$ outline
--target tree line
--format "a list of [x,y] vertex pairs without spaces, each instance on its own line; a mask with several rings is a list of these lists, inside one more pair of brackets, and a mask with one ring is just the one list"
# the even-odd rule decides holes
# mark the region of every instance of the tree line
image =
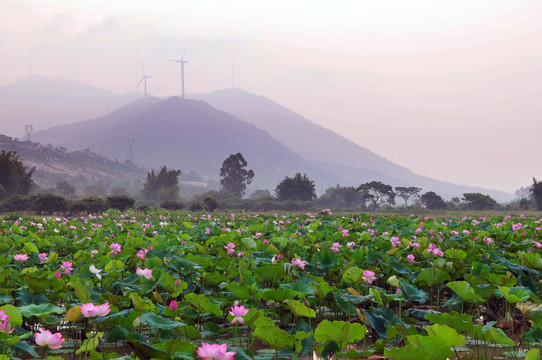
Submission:
[[[134,207],[136,201],[140,209],[150,206],[174,210],[189,209],[195,211],[204,210],[211,211],[220,208],[255,210],[297,210],[327,208],[377,211],[384,206],[388,208],[395,206],[398,197],[406,209],[413,205],[433,210],[450,209],[488,210],[498,208],[499,204],[489,196],[479,193],[464,193],[461,198],[455,197],[447,201],[433,191],[422,193],[422,188],[411,186],[393,186],[377,181],[363,183],[356,187],[336,185],[327,189],[319,198],[316,194],[315,183],[305,174],[297,173],[291,177],[287,175],[276,187],[274,196],[267,190],[256,190],[245,199],[246,187],[251,184],[255,176],[254,170],[248,168],[248,164],[241,153],[232,154],[225,159],[220,169],[220,190],[195,195],[190,202],[184,203],[179,195],[179,178],[182,170],[168,169],[165,165],[158,171],[150,170],[140,192],[133,198],[124,189],[114,189],[108,197],[103,186],[97,185],[82,198],[76,198],[74,186],[64,181],[58,182],[54,193],[31,193],[36,186],[32,179],[33,169],[26,169],[15,152],[2,151],[0,155],[0,212],[21,211],[29,210],[39,213],[64,212],[74,213],[99,212],[111,208],[121,210]],[[530,200],[538,210],[542,210],[542,183],[533,178],[533,184],[530,188]],[[524,202],[520,202],[520,206],[529,206]]]

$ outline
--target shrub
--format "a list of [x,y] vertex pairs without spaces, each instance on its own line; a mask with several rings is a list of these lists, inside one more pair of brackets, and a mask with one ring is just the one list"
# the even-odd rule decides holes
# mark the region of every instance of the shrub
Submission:
[[87,211],[90,213],[99,213],[105,211],[107,208],[107,203],[101,198],[93,196],[89,196],[78,200],[84,203],[85,203],[87,207]]
[[115,209],[120,211],[124,211],[128,208],[132,208],[135,202],[135,199],[125,195],[119,195],[117,196],[108,196],[106,200],[106,206],[111,209]]
[[191,202],[189,206],[189,210],[192,211],[200,211],[204,208],[203,207],[202,203],[198,202]]
[[67,204],[67,209],[70,214],[85,214],[89,212],[89,208],[87,203],[81,200],[75,200],[77,201],[72,201]]
[[65,198],[59,195],[52,194],[36,194],[31,197],[31,209],[36,212],[41,214],[42,213],[50,214],[55,213],[64,212],[66,209],[66,202]]
[[2,202],[0,206],[0,212],[10,212],[25,211],[30,210],[30,201],[28,197],[21,195],[12,195]]
[[174,211],[181,210],[184,208],[184,204],[181,202],[174,201],[170,200],[167,200],[160,203],[160,207],[167,210]]
[[211,212],[212,212],[220,207],[220,205],[217,199],[211,196],[207,196],[203,199],[202,204],[203,207],[206,211]]

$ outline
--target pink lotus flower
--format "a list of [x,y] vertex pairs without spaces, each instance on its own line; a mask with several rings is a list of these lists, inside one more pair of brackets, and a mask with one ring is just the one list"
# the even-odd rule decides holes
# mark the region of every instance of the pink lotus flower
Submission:
[[111,255],[115,255],[121,252],[121,245],[118,243],[111,243],[109,247],[111,250]]
[[415,256],[412,254],[408,254],[407,257],[407,261],[410,263],[415,263]]
[[202,344],[196,351],[197,355],[203,360],[233,360],[237,352],[227,352],[227,343],[221,344],[210,344],[202,342]]
[[370,270],[364,270],[363,272],[362,279],[365,283],[372,284],[373,281],[376,280],[375,272],[374,272]]
[[145,260],[146,256],[146,254],[147,254],[149,250],[147,249],[142,249],[137,252],[136,256],[143,260]]
[[40,253],[39,255],[38,253],[38,257],[40,261],[40,263],[44,264],[43,263],[47,262],[48,258],[47,253]]
[[398,237],[392,237],[390,240],[392,247],[397,247],[400,243],[400,238]]
[[428,253],[430,253],[437,256],[443,257],[444,255],[444,253],[440,249],[436,247],[436,245],[431,243],[426,251]]
[[52,349],[58,349],[62,347],[62,343],[67,340],[63,338],[60,332],[53,334],[48,330],[43,330],[38,333],[34,333],[35,341],[37,345],[48,347]]
[[178,305],[176,301],[174,300],[172,300],[169,305],[169,309],[173,311],[175,311],[178,307]]
[[105,303],[101,305],[95,305],[92,303],[86,303],[81,305],[81,312],[86,318],[90,318],[98,316],[103,316],[107,315],[110,311],[110,306],[108,302]]
[[64,273],[66,274],[70,274],[72,270],[74,270],[73,266],[72,268],[73,263],[70,261],[64,261],[60,267],[62,269],[64,269]]
[[244,321],[243,316],[247,315],[249,311],[249,309],[245,308],[244,305],[240,306],[234,305],[236,306],[231,307],[231,311],[229,311],[230,316],[231,315],[235,317],[232,320],[232,324],[238,322],[242,325]]
[[9,320],[10,316],[6,314],[4,310],[0,310],[0,332],[5,333],[9,333],[13,331]]
[[61,279],[62,275],[60,271],[57,270],[54,275],[57,279]]
[[153,278],[152,271],[152,269],[144,268],[146,269],[137,268],[136,270],[136,274],[141,277],[146,277],[144,278],[149,279]]
[[292,259],[291,262],[294,266],[295,266],[299,267],[301,270],[305,270],[305,261],[298,258],[294,259],[296,260]]
[[223,247],[227,250],[227,254],[230,255],[231,255],[235,254],[235,250],[234,250],[236,246],[234,243],[230,242],[229,242],[227,246],[225,246]]
[[22,263],[28,261],[29,257],[27,254],[15,254],[13,257],[14,260]]
[[339,252],[341,247],[342,247],[339,242],[335,242],[332,244],[331,251],[338,253]]

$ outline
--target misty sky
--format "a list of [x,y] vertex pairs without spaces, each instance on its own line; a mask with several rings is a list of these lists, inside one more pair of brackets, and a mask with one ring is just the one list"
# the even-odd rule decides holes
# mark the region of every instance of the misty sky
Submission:
[[77,80],[118,93],[133,92],[141,75],[140,58],[147,74],[154,77],[148,83],[149,92],[157,96],[178,95],[181,91],[179,65],[168,60],[180,57],[186,45],[186,93],[208,93],[231,86],[231,66],[236,66],[235,86],[265,96],[373,151],[420,174],[460,184],[475,185],[512,192],[521,186],[531,185],[533,176],[542,179],[542,89],[542,1],[510,0],[362,0],[355,1],[255,0],[188,1],[96,0],[0,0],[0,85],[6,85],[31,73]]

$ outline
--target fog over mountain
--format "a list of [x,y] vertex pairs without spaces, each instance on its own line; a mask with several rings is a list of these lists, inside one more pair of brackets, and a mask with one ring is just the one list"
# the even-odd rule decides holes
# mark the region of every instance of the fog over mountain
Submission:
[[330,174],[309,163],[259,128],[212,107],[204,102],[173,97],[162,101],[156,100],[138,101],[103,117],[60,126],[36,133],[33,140],[65,147],[71,150],[89,149],[110,158],[126,159],[129,150],[128,139],[133,139],[133,161],[138,164],[147,168],[157,169],[163,165],[184,171],[194,171],[207,178],[218,179],[222,162],[231,154],[241,152],[256,174],[252,187],[273,189],[284,176],[302,172],[320,180],[320,185],[332,185],[346,181],[338,174]]
[[[530,0],[413,0],[317,2],[307,0],[287,1],[257,1],[233,0],[226,2],[189,0],[125,1],[78,1],[0,0],[0,64],[0,86],[5,86],[31,74],[75,80],[118,94],[134,92],[144,73],[148,78],[148,93],[163,99],[182,92],[180,64],[169,60],[184,57],[184,87],[187,94],[208,94],[220,89],[235,87],[264,96],[362,147],[418,174],[452,183],[473,185],[510,192],[532,183],[532,177],[542,178],[542,145],[537,136],[542,130],[542,88],[538,85],[542,74],[542,2]],[[108,102],[100,101],[78,114],[76,120],[100,117],[107,113]],[[42,126],[34,125],[36,132],[54,125],[69,111],[66,103]],[[0,106],[0,124],[5,130],[16,108]],[[24,123],[9,126],[10,136],[24,136]],[[29,108],[28,113],[39,115],[48,109],[42,105]],[[110,103],[111,111],[121,104]],[[28,122],[33,118],[26,116],[22,122]]]
[[[272,190],[281,179],[299,172],[306,173],[315,181],[319,193],[336,184],[357,186],[361,183],[376,180],[396,186],[417,186],[437,192],[448,198],[467,192],[483,192],[503,201],[510,200],[513,195],[486,189],[456,185],[421,176],[329,130],[266,98],[238,89],[227,89],[210,94],[190,95],[191,99],[202,99],[206,101],[187,100],[175,97],[164,100],[149,96],[146,100],[135,101],[104,116],[89,119],[34,132],[32,140],[76,150],[89,149],[105,156],[123,161],[132,156],[135,163],[150,169],[165,165],[185,171],[193,171],[210,179],[217,179],[222,161],[231,153],[241,152],[256,172],[253,188],[266,188]],[[33,77],[24,80],[30,92],[17,92],[18,85],[6,87],[15,103],[24,103],[26,94],[34,94],[32,104],[38,104],[48,101],[76,113],[84,113],[84,106],[107,92],[70,81]],[[29,118],[38,130],[45,120],[55,115],[55,110],[45,106],[38,115]],[[23,112],[20,118],[16,112],[12,118],[15,123],[22,124],[27,113]],[[133,143],[133,152],[130,156],[129,138]],[[39,97],[40,92],[47,94],[49,100]]]
[[113,110],[132,102],[141,97],[140,94],[132,93],[118,95],[96,87],[76,81],[42,76],[32,75],[21,79],[5,86],[0,86],[0,113],[1,123],[0,134],[21,138],[25,136],[25,124],[33,125],[34,131],[39,131],[55,126],[85,120],[104,115]]
[[511,200],[511,195],[506,193],[477,187],[462,186],[434,179],[416,174],[407,168],[394,163],[383,157],[335,133],[264,97],[256,95],[240,89],[226,89],[209,94],[190,95],[191,98],[204,100],[213,106],[267,131],[271,135],[312,164],[335,174],[339,174],[347,180],[347,185],[358,185],[363,182],[377,180],[397,186],[416,186],[421,187],[426,191],[435,191],[448,198],[459,195],[465,192],[483,192],[502,200]]

